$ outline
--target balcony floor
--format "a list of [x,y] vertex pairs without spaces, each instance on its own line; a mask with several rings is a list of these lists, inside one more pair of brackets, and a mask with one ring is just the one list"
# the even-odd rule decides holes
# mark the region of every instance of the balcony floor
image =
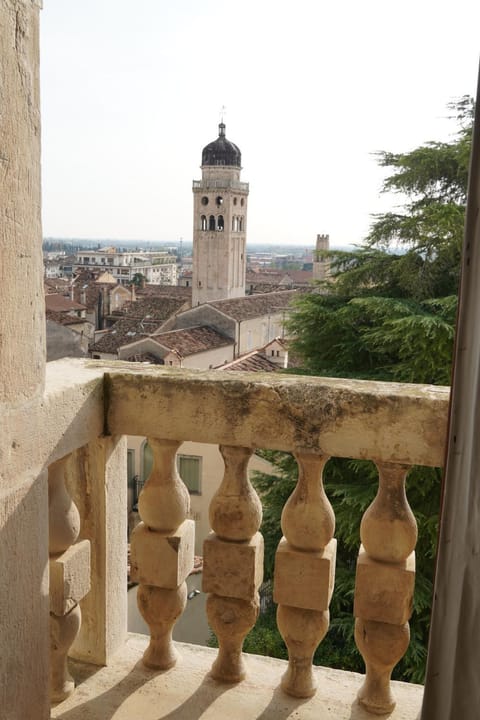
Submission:
[[[318,685],[317,695],[307,700],[300,700],[289,697],[280,690],[279,683],[286,666],[284,661],[252,655],[247,656],[248,678],[238,685],[222,685],[211,679],[207,673],[216,655],[215,650],[199,646],[177,643],[181,658],[175,667],[162,673],[147,670],[140,661],[148,640],[146,636],[130,634],[124,650],[116,656],[109,667],[98,668],[72,661],[71,671],[77,681],[77,689],[71,697],[52,709],[51,720],[223,720],[227,718],[234,720],[369,720],[375,717],[362,709],[355,701],[357,691],[364,679],[358,674],[323,668],[315,668]],[[394,690],[398,707],[388,716],[392,720],[415,720],[419,716],[423,691],[423,686],[394,682]]]

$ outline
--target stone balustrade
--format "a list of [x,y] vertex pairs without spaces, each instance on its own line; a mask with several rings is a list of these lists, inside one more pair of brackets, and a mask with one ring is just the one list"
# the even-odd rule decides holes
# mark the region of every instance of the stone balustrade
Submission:
[[90,544],[88,540],[77,542],[80,531],[80,518],[78,510],[66,488],[65,483],[68,458],[63,458],[50,466],[48,479],[49,517],[49,547],[51,660],[51,697],[53,702],[61,702],[73,692],[74,684],[67,667],[67,654],[80,629],[81,619],[80,601],[86,596],[90,589]]
[[139,497],[139,513],[142,521],[133,531],[131,541],[131,580],[140,583],[137,597],[139,608],[151,632],[151,640],[143,659],[146,666],[155,669],[168,669],[176,663],[177,655],[172,640],[172,631],[174,624],[185,608],[187,597],[186,578],[194,567],[194,522],[187,519],[190,506],[189,494],[177,471],[175,458],[180,442],[148,438],[153,451],[153,469]]
[[328,630],[329,620],[328,609],[334,586],[336,547],[336,541],[333,537],[335,522],[333,510],[323,489],[322,473],[327,457],[300,452],[296,456],[299,468],[297,486],[284,507],[281,520],[281,525],[284,536],[280,542],[276,555],[274,587],[274,599],[278,604],[277,619],[279,628],[289,651],[289,668],[282,681],[283,690],[296,697],[309,697],[316,691],[312,671],[312,663],[314,652]]
[[[281,522],[283,535],[276,556],[274,598],[278,605],[277,623],[289,650],[289,665],[281,683],[283,690],[294,697],[309,697],[316,691],[311,657],[328,630],[330,601],[334,585],[336,548],[334,514],[322,485],[323,469],[330,456],[374,459],[380,472],[378,494],[362,520],[355,594],[355,637],[366,664],[366,677],[358,699],[368,711],[379,714],[391,711],[395,702],[390,689],[390,672],[408,647],[408,620],[412,609],[415,562],[416,525],[405,495],[405,475],[412,464],[435,466],[442,464],[448,402],[448,388],[287,376],[269,377],[209,372],[189,372],[143,367],[135,364],[86,361],[59,361],[48,366],[45,413],[65,411],[56,433],[48,436],[52,503],[67,509],[68,521],[63,531],[51,515],[52,530],[66,536],[58,546],[51,545],[51,553],[71,553],[78,538],[78,517],[62,487],[68,453],[72,454],[77,475],[73,490],[86,531],[79,539],[92,540],[100,532],[102,553],[92,544],[92,589],[82,602],[84,621],[70,655],[99,664],[108,663],[109,655],[121,647],[125,632],[125,616],[109,623],[105,609],[126,593],[125,575],[118,571],[118,550],[124,548],[126,532],[116,515],[126,512],[125,499],[108,503],[109,463],[126,466],[125,445],[114,439],[127,434],[148,436],[155,462],[139,501],[141,523],[132,535],[132,577],[139,583],[139,606],[152,634],[143,661],[148,667],[165,669],[174,666],[178,656],[171,639],[172,629],[186,603],[185,580],[193,565],[194,523],[187,519],[190,498],[176,471],[175,452],[183,440],[218,443],[225,463],[224,478],[210,506],[211,534],[205,542],[203,588],[208,595],[207,610],[209,622],[219,640],[218,654],[210,675],[221,682],[240,682],[246,674],[241,644],[259,614],[258,590],[262,580],[263,540],[260,534],[261,504],[245,472],[252,452],[259,447],[294,452],[299,468],[298,484],[284,508]],[[58,664],[60,695],[71,690],[62,659]],[[107,493],[98,506],[84,497],[91,485],[98,498]],[[71,599],[77,604],[86,589],[84,581]],[[92,419],[87,430],[83,423],[87,407]],[[117,562],[117,572],[108,574],[109,564]],[[100,574],[101,559],[107,569],[106,578]],[[73,638],[62,644],[67,649]]]
[[221,445],[220,449],[225,465],[224,478],[210,505],[209,517],[213,531],[204,544],[203,590],[208,593],[207,612],[209,623],[219,639],[219,654],[211,670],[213,678],[227,682],[237,682],[245,678],[245,669],[242,657],[242,647],[245,636],[254,625],[259,611],[259,598],[258,591],[263,578],[263,539],[259,531],[262,518],[262,510],[260,500],[248,479],[247,467],[253,450],[247,448]]

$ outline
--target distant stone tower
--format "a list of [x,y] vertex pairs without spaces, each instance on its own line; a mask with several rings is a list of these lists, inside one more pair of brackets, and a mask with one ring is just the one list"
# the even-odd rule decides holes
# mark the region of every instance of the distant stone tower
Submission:
[[235,144],[226,139],[225,125],[222,121],[219,125],[219,135],[217,139],[206,146],[202,152],[202,180],[193,182],[194,207],[193,216],[193,271],[192,306],[216,300],[245,296],[246,244],[247,204],[249,188],[247,183],[240,182],[241,160],[241,152]]
[[313,273],[313,280],[326,280],[330,275],[330,259],[324,253],[329,250],[329,235],[317,234],[316,247],[314,252]]

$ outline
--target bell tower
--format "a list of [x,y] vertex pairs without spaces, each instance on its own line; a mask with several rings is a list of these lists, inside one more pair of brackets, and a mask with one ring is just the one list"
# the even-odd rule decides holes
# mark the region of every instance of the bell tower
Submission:
[[240,182],[241,160],[241,153],[238,147],[226,138],[225,125],[223,121],[219,125],[219,134],[217,139],[206,146],[202,152],[202,180],[193,181],[194,206],[193,213],[193,261],[192,306],[216,300],[242,297],[245,293],[247,204],[249,190],[248,183]]

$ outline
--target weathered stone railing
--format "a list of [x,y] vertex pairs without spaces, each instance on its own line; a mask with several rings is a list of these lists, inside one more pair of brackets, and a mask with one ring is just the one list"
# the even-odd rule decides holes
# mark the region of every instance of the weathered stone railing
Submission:
[[[154,452],[154,466],[138,505],[143,521],[132,537],[132,573],[140,584],[139,606],[151,630],[151,641],[143,659],[149,667],[170,668],[177,660],[170,633],[185,604],[185,579],[193,565],[193,523],[187,519],[189,497],[177,474],[174,457],[179,444],[185,440],[220,444],[225,464],[224,479],[210,506],[212,532],[204,548],[204,590],[209,594],[207,616],[219,639],[219,652],[211,674],[220,681],[240,681],[245,674],[240,647],[258,612],[258,589],[262,579],[263,543],[260,533],[261,505],[247,478],[246,467],[252,451],[258,447],[293,451],[299,465],[299,481],[282,515],[283,538],[277,552],[274,588],[279,627],[289,650],[289,668],[282,681],[284,691],[302,698],[315,692],[311,668],[312,655],[328,628],[328,608],[333,588],[335,559],[334,514],[322,487],[322,469],[330,456],[373,459],[379,470],[379,491],[362,521],[355,596],[356,640],[366,662],[366,678],[358,699],[370,712],[388,712],[394,704],[390,691],[390,673],[408,646],[408,619],[412,608],[416,525],[406,499],[404,481],[409,465],[442,465],[448,401],[448,388],[287,376],[265,376],[167,370],[123,363],[104,364],[92,361],[59,361],[48,366],[47,405],[60,411],[62,432],[49,456],[52,462],[73,452],[74,494],[84,526],[79,538],[92,541],[92,589],[82,602],[84,621],[72,655],[99,664],[107,662],[110,653],[121,646],[125,630],[124,601],[126,578],[120,559],[126,543],[125,446],[118,438],[127,434],[147,436]],[[112,502],[110,482],[118,490]],[[112,478],[112,462],[118,473]]]

